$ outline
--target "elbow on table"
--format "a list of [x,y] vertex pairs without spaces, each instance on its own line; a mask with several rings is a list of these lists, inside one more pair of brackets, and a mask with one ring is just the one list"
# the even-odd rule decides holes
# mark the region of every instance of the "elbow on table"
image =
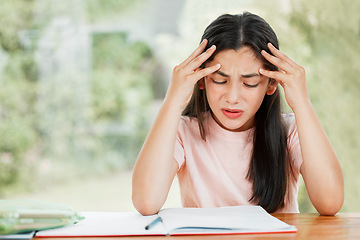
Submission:
[[150,215],[156,214],[160,211],[161,207],[156,203],[155,203],[148,198],[144,196],[137,196],[133,194],[132,199],[133,204],[137,211],[141,214],[145,216]]
[[339,212],[342,207],[344,199],[340,197],[334,198],[329,197],[320,203],[318,207],[316,207],[316,208],[320,215],[330,216],[334,215]]

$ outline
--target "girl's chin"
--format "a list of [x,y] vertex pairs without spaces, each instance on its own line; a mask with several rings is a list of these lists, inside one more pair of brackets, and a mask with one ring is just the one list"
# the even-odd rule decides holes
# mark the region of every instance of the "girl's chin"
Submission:
[[230,119],[225,116],[220,114],[220,115],[218,118],[216,115],[212,114],[212,115],[214,119],[218,124],[221,127],[226,130],[234,132],[245,131],[251,128],[251,125],[250,127],[246,126],[244,126],[248,124],[244,123],[244,116],[234,119]]
[[224,120],[226,121],[217,121],[217,122],[220,126],[221,127],[226,130],[231,131],[241,131],[241,129],[243,125],[244,124],[239,123],[235,123],[235,121],[234,120],[230,121],[228,121]]
[[242,131],[241,128],[241,126],[235,126],[237,127],[233,126],[226,126],[222,125],[221,127],[225,129],[226,130],[234,132],[237,132]]
[[244,131],[248,130],[253,127],[252,124],[248,125],[250,124],[244,123],[245,122],[238,120],[240,119],[235,120],[225,119],[221,119],[221,121],[220,121],[216,119],[215,120],[218,124],[218,125],[224,129],[229,131],[236,132]]

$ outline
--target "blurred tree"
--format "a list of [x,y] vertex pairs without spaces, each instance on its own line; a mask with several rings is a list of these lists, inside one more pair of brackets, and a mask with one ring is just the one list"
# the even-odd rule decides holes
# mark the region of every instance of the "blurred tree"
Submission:
[[[143,42],[129,41],[125,32],[93,33],[89,24],[103,23],[113,25],[112,20],[142,0],[103,1],[97,0],[68,1],[20,0],[18,1],[0,1],[0,185],[0,197],[8,189],[12,189],[17,182],[26,187],[24,176],[32,176],[32,183],[36,176],[40,179],[51,175],[52,181],[63,180],[81,172],[85,174],[94,171],[106,173],[132,164],[144,140],[149,120],[148,115],[153,97],[153,78],[154,58],[149,47]],[[84,39],[92,41],[89,45],[84,44]],[[32,170],[39,171],[35,175]]]
[[104,144],[127,154],[125,160],[132,166],[144,140],[147,132],[147,128],[149,124],[149,117],[153,95],[153,76],[155,61],[150,49],[144,42],[130,42],[125,33],[113,32],[115,33],[95,34],[93,41],[93,61],[92,86],[93,122],[99,126],[112,125],[113,127],[104,132],[102,138]]
[[[114,171],[134,161],[144,139],[143,132],[149,105],[152,99],[151,79],[152,71],[152,60],[151,51],[144,43],[132,42],[127,39],[127,34],[118,29],[113,22],[116,15],[129,10],[137,1],[101,1],[95,0],[83,1],[41,1],[49,6],[53,13],[49,22],[44,31],[38,45],[38,54],[40,74],[41,92],[39,102],[41,114],[40,124],[43,135],[43,141],[46,149],[45,156],[51,163],[54,173],[51,177],[60,179],[66,174],[67,178],[92,173],[106,173],[110,170]],[[96,28],[98,23],[105,28]],[[124,3],[128,3],[125,8],[121,8]],[[69,171],[69,164],[73,170]]]
[[10,186],[18,181],[24,173],[25,169],[30,167],[28,162],[26,162],[25,153],[35,145],[38,136],[36,131],[35,123],[36,115],[34,110],[34,106],[36,98],[36,83],[37,69],[34,62],[33,51],[33,39],[30,38],[26,31],[35,27],[33,20],[33,13],[34,1],[28,0],[23,0],[19,1],[0,1],[0,50],[0,54],[7,54],[7,61],[1,73],[0,80],[0,134],[1,138],[0,145],[0,195]]
[[88,18],[89,22],[93,23],[94,22],[100,22],[105,20],[110,19],[118,18],[119,15],[132,8],[136,4],[143,1],[143,0],[105,0],[107,1],[99,0],[86,0],[87,4],[88,14]]
[[[98,120],[121,119],[125,118],[128,110],[129,100],[136,104],[146,104],[151,98],[151,71],[152,57],[150,48],[145,43],[139,42],[132,43],[127,41],[126,34],[122,33],[115,33],[113,34],[99,34],[94,36],[94,84],[93,88],[94,94],[94,119]],[[127,99],[126,93],[130,88],[138,92],[134,99]],[[108,80],[103,74],[110,74]],[[142,111],[137,114],[141,117]],[[110,76],[112,72],[115,76]]]

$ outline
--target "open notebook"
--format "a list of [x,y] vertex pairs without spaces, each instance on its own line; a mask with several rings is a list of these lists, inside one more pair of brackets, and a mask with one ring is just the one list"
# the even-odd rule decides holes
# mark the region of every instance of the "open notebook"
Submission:
[[[258,206],[238,206],[234,207],[210,208],[170,208],[161,210],[158,214],[149,216],[143,216],[135,212],[83,212],[85,219],[79,223],[61,228],[41,231],[37,232],[36,237],[54,237],[107,236],[124,236],[147,235],[177,235],[236,234],[293,232],[297,231],[296,227],[287,224],[270,215],[262,208]],[[160,216],[163,219],[148,230],[144,228]]]

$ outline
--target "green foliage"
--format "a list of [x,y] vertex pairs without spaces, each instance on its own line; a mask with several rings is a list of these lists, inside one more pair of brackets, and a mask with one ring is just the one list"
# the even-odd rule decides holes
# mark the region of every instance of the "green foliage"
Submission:
[[94,119],[99,120],[109,120],[124,119],[129,112],[131,113],[132,109],[129,109],[130,106],[137,110],[137,116],[141,119],[146,111],[146,105],[152,98],[151,88],[152,68],[152,63],[150,48],[143,43],[139,42],[131,43],[127,42],[126,34],[122,33],[116,34],[99,34],[94,37],[93,90]]
[[[94,34],[92,49],[92,69],[84,73],[75,68],[74,72],[63,72],[52,69],[45,79],[39,80],[39,68],[34,58],[38,47],[38,42],[53,24],[52,20],[56,19],[60,16],[69,16],[70,21],[77,20],[82,21],[86,15],[91,22],[101,22],[129,10],[134,4],[142,0],[107,1],[95,0],[73,1],[41,1],[21,0],[17,1],[0,1],[0,60],[6,59],[5,63],[0,63],[0,195],[22,181],[26,181],[25,177],[32,175],[32,180],[35,181],[34,174],[41,179],[42,174],[52,174],[52,179],[58,180],[91,173],[95,171],[104,173],[132,165],[144,140],[148,123],[149,106],[153,98],[152,80],[153,76],[154,60],[150,49],[145,43],[128,41],[126,33]],[[65,46],[54,34],[45,41],[52,44],[50,58],[57,53],[57,46]],[[49,59],[56,66],[66,70],[70,69],[59,65],[67,62],[59,62],[59,56],[54,56],[55,60]],[[91,77],[89,81],[83,80],[85,75]],[[77,86],[78,82],[89,86]]]
[[32,18],[34,1],[30,0],[20,0],[18,1],[0,1],[0,46],[6,51],[11,53],[22,50],[23,48],[18,37],[19,31],[24,29],[28,29],[32,24]]
[[0,129],[1,136],[0,149],[1,152],[0,157],[0,182],[3,187],[10,185],[17,182],[21,178],[20,174],[26,169],[23,159],[26,152],[33,143],[36,138],[36,134],[32,128],[31,123],[27,122],[27,120],[19,117],[15,117],[13,118],[9,118],[1,122]]
[[[27,166],[24,159],[26,152],[34,146],[38,137],[35,126],[34,99],[35,99],[34,84],[26,79],[20,77],[16,79],[16,75],[12,75],[10,71],[5,71],[2,77],[3,77],[0,89],[0,134],[1,138],[0,145],[0,185],[2,185],[1,190],[4,190],[5,185],[10,185],[16,183],[20,178]],[[13,67],[18,70],[19,75],[24,74],[20,66],[16,67],[20,62],[9,60],[8,69]]]
[[33,60],[33,55],[31,51],[26,50],[20,39],[19,34],[22,30],[32,28],[32,10],[34,1],[0,1],[0,44],[1,54],[7,55],[7,61],[5,66],[0,66],[4,68],[0,77],[0,134],[1,138],[0,145],[0,194],[4,191],[5,187],[14,184],[20,179],[26,168],[25,155],[27,151],[33,147],[37,139],[37,134],[35,128],[35,119],[36,115],[34,110],[37,70]]
[[93,120],[102,124],[107,123],[119,126],[120,123],[127,128],[133,130],[130,134],[123,131],[117,132],[121,137],[111,134],[100,135],[101,143],[107,146],[106,149],[116,149],[124,154],[124,158],[131,167],[140,149],[146,135],[147,128],[144,128],[148,123],[150,105],[153,98],[152,83],[154,60],[148,46],[141,42],[128,42],[126,33],[116,33],[112,34],[98,34],[94,36],[93,43],[93,76],[92,80],[93,112]]
[[121,14],[130,9],[137,3],[144,1],[142,0],[105,0],[107,1],[99,0],[87,0],[87,4],[89,19],[90,22],[94,22],[104,20],[104,18],[114,18],[120,14]]

